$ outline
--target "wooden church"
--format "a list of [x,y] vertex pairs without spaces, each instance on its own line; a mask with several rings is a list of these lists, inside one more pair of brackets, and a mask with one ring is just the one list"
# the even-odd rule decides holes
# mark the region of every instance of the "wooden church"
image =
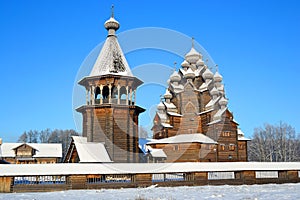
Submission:
[[[223,78],[217,70],[214,74],[203,61],[202,56],[192,45],[191,50],[187,53],[179,71],[175,71],[170,77],[168,81],[168,86],[164,95],[164,100],[157,105],[157,112],[153,121],[153,140],[147,143],[151,162],[209,162],[238,161],[247,161],[247,139],[238,127],[238,123],[234,119],[233,115],[227,107],[228,101],[225,94],[224,85],[222,81]],[[157,152],[162,150],[166,156],[152,155],[152,151]]]
[[136,90],[143,82],[133,75],[120,46],[115,32],[119,29],[120,23],[114,18],[113,11],[111,16],[104,25],[108,32],[106,40],[89,75],[80,80],[79,84],[86,89],[86,104],[76,109],[83,117],[82,129],[83,134],[81,138],[74,137],[63,162],[135,162],[140,162],[140,158],[146,158],[150,162],[188,162],[231,161],[247,161],[247,140],[239,130],[238,125],[233,118],[233,114],[228,110],[222,77],[217,71],[214,75],[203,62],[201,54],[193,48],[187,53],[179,71],[175,71],[170,77],[164,99],[157,107],[158,111],[154,119],[153,132],[153,140],[147,143],[145,155],[141,156],[138,133],[138,127],[139,115],[146,110],[136,105]]

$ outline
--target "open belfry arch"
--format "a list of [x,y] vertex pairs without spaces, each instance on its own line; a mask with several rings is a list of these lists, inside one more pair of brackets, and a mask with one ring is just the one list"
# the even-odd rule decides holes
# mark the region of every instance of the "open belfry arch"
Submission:
[[87,142],[103,143],[106,149],[108,154],[113,162],[139,162],[138,131],[138,126],[139,114],[146,110],[136,105],[136,93],[137,89],[143,82],[133,75],[117,39],[116,32],[120,26],[119,22],[114,17],[113,8],[112,11],[112,16],[104,23],[104,27],[108,30],[108,34],[104,44],[89,75],[80,80],[79,84],[86,88],[86,104],[76,109],[83,117],[83,137],[87,137]]

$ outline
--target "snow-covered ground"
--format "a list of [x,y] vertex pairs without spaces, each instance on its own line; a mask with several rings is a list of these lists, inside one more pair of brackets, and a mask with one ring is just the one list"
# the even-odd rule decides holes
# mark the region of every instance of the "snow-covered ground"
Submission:
[[166,199],[164,200],[191,199],[223,199],[234,200],[238,199],[249,200],[273,200],[277,199],[284,200],[295,200],[300,199],[300,184],[269,184],[267,185],[252,185],[230,186],[227,185],[223,186],[211,186],[183,187],[154,187],[154,186],[146,188],[114,189],[88,190],[73,190],[58,192],[36,193],[32,193],[0,194],[0,199],[34,200],[46,200],[51,199],[58,200],[73,199],[71,200],[92,199],[108,199],[133,200],[137,199],[142,200],[148,200],[152,199],[159,200]]

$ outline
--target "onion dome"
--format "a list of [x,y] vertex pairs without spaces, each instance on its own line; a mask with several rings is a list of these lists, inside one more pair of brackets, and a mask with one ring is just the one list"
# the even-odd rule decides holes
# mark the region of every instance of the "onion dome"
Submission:
[[213,77],[215,82],[221,82],[223,78],[219,73],[218,71],[217,71],[214,76],[215,77]]
[[195,74],[191,68],[189,68],[186,72],[184,76],[186,79],[193,79],[195,76]]
[[181,77],[175,70],[172,75],[170,77],[171,82],[179,82],[181,79]]
[[203,60],[201,59],[200,59],[196,62],[196,66],[203,66],[204,64]]
[[167,82],[168,86],[170,83],[170,79],[168,79]]
[[110,19],[109,19],[104,23],[104,27],[109,31],[108,35],[115,35],[115,31],[119,29],[120,25],[118,21],[114,19],[114,6],[112,5],[111,15]]
[[222,107],[226,107],[228,103],[228,100],[223,97],[219,100],[219,105]]
[[208,67],[203,74],[204,75],[202,75],[205,80],[208,79],[212,79],[213,78],[213,74],[209,69]]
[[164,104],[161,102],[157,105],[157,109],[160,110],[164,110],[165,108]]
[[182,67],[185,68],[189,68],[190,66],[190,65],[185,59],[181,64]]
[[107,20],[104,24],[104,25],[107,30],[111,29],[118,30],[120,26],[120,25],[118,21],[113,18],[115,17],[109,17],[111,18]]
[[213,88],[210,92],[211,95],[214,96],[219,94],[219,92],[214,86]]
[[168,89],[167,89],[164,95],[164,98],[167,99],[171,99],[172,98],[172,94],[170,93]]
[[202,58],[201,54],[194,49],[194,47],[192,47],[190,51],[185,55],[185,61],[186,59],[189,63],[193,64],[196,64],[197,61]]

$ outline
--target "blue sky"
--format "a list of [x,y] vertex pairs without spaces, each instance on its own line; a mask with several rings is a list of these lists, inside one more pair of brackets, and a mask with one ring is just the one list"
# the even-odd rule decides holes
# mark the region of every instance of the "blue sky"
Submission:
[[[115,4],[115,17],[121,24],[119,33],[136,28],[149,27],[161,27],[177,31],[191,37],[195,37],[196,41],[204,47],[213,59],[219,66],[219,71],[223,76],[230,109],[246,135],[251,136],[255,127],[262,126],[265,122],[274,124],[284,121],[295,127],[297,132],[300,132],[299,92],[300,40],[300,2],[296,0],[280,1],[266,0],[262,1],[256,0],[249,1],[237,0],[224,1],[220,0],[200,1],[196,0],[176,1],[133,1],[109,0],[105,1],[93,0],[86,1],[32,0],[0,0],[0,66],[1,70],[0,87],[0,136],[7,142],[13,142],[25,131],[32,129],[42,130],[47,128],[76,129],[73,117],[72,96],[73,88],[77,73],[84,59],[97,45],[105,40],[107,33],[102,24],[109,18],[111,4]],[[129,52],[127,56],[129,64],[132,68],[147,63],[161,63],[173,67],[173,61],[182,62],[180,57],[157,51]],[[152,95],[151,91],[163,90],[163,86],[148,85],[141,88],[137,101],[140,106],[145,107],[157,104],[160,97]],[[140,117],[142,125],[148,125],[150,118],[145,115]]]

